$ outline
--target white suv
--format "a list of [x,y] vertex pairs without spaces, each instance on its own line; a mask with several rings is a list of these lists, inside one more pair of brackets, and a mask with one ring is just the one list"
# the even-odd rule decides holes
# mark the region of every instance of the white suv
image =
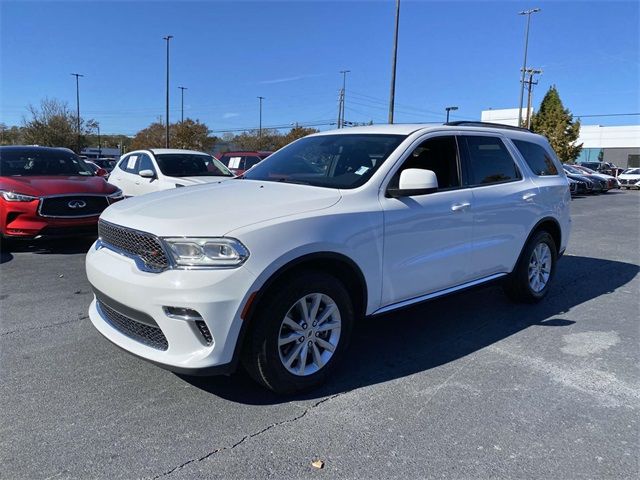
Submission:
[[346,349],[355,319],[380,314],[500,278],[510,298],[536,303],[548,292],[559,256],[565,251],[570,231],[570,192],[563,169],[546,139],[525,130],[478,123],[460,122],[441,126],[389,125],[352,128],[313,134],[281,149],[240,177],[225,182],[163,192],[114,204],[101,215],[98,240],[87,254],[86,271],[96,297],[88,310],[93,324],[109,340],[133,354],[171,370],[189,374],[230,373],[240,361],[255,379],[274,391],[285,393],[313,387],[328,378]]
[[202,152],[178,149],[158,149],[138,150],[123,155],[110,174],[109,182],[121,189],[126,197],[135,196],[174,188],[226,180],[234,176],[230,170],[212,156]]

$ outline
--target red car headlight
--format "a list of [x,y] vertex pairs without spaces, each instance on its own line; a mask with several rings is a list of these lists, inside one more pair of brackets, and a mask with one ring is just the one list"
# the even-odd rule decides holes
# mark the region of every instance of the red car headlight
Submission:
[[22,194],[11,191],[6,191],[0,190],[0,194],[6,201],[13,202],[28,202],[39,199],[38,197]]

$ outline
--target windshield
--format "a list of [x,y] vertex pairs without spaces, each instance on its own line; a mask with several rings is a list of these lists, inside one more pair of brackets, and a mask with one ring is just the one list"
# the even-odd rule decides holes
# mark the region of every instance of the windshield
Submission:
[[305,184],[324,187],[350,189],[363,185],[406,137],[402,135],[358,134],[339,134],[307,137],[298,140],[259,163],[241,177],[252,180],[273,181]]
[[630,168],[632,169],[627,169],[627,170],[622,173],[624,174],[629,174],[636,175],[640,174],[640,168]]
[[73,153],[65,150],[47,149],[14,149],[3,149],[0,155],[0,175],[5,176],[74,176],[79,175],[92,177],[93,173],[86,164]]
[[160,170],[165,176],[180,177],[213,176],[234,176],[229,170],[217,160],[210,155],[202,154],[177,153],[175,154],[159,154],[155,155]]

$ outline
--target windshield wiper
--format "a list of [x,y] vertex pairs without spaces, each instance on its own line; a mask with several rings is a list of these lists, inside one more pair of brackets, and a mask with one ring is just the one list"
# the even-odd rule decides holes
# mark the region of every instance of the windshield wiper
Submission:
[[311,183],[307,181],[292,179],[290,179],[283,177],[279,179],[278,178],[277,182],[288,183],[306,185],[311,185]]

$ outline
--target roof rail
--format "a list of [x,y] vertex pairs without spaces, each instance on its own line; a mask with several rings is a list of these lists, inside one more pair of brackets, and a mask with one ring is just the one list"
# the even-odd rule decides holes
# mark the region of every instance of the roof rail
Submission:
[[445,123],[445,125],[450,126],[468,126],[475,127],[496,128],[520,131],[531,132],[531,130],[523,127],[519,127],[501,124],[496,123],[473,121],[452,121],[454,122]]

